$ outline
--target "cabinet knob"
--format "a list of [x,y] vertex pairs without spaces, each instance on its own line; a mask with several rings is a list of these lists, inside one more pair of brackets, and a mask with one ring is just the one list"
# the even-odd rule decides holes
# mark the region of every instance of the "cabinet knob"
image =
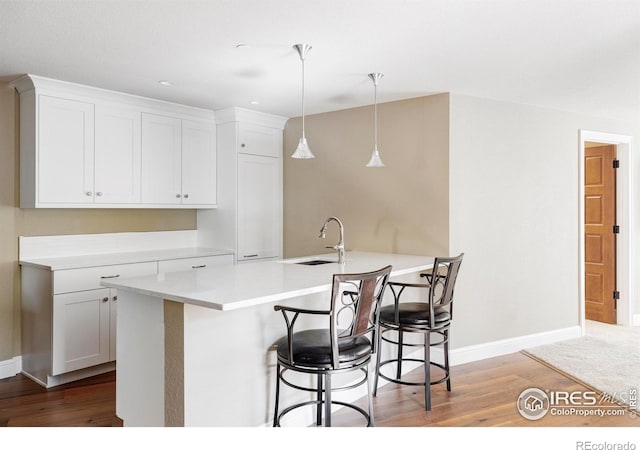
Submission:
[[243,142],[241,145],[242,149],[243,148],[246,146]]
[[108,297],[104,297],[102,300],[102,302],[108,302],[109,300],[109,298]]
[[189,194],[184,194],[183,198],[187,199],[188,197],[189,199]]
[[176,194],[176,198],[181,198],[181,194]]
[[85,192],[85,195],[90,197],[91,195],[92,197],[93,193],[89,191]]
[[101,197],[102,196],[102,192],[96,192],[96,196]]
[[114,295],[112,299],[114,300],[112,301],[117,301],[118,299],[117,295]]

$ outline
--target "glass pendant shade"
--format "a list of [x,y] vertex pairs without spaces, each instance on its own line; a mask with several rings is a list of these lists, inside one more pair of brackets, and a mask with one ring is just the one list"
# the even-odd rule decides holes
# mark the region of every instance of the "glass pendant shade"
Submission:
[[311,151],[308,144],[303,132],[303,137],[300,138],[298,145],[295,151],[290,157],[300,159],[309,159],[315,157]]
[[377,146],[375,146],[370,159],[368,163],[367,162],[366,167],[385,167],[385,165],[381,160]]
[[305,127],[304,104],[304,78],[305,80],[304,61],[307,53],[310,51],[312,47],[306,44],[297,44],[293,46],[299,54],[302,65],[302,136],[295,151],[291,156],[292,158],[303,159],[308,159],[315,158],[307,142],[305,135]]
[[379,81],[384,75],[380,73],[368,73],[369,78],[373,81],[374,87],[374,148],[371,157],[369,161],[366,165],[366,167],[386,167],[382,160],[379,153],[377,139],[377,121],[378,123],[377,114],[377,86]]

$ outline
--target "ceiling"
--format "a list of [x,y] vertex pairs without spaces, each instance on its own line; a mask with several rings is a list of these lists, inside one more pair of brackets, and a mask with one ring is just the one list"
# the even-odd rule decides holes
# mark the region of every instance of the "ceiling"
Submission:
[[[636,0],[141,0],[20,0],[0,0],[0,80],[9,81],[26,73],[212,109],[239,106],[291,117],[301,114],[301,62],[292,45],[303,42],[313,47],[306,59],[305,110],[307,114],[348,108],[373,103],[373,85],[367,74],[373,71],[385,74],[378,87],[378,102],[449,92],[621,119],[640,119],[640,1]],[[158,80],[171,80],[172,86],[159,85]]]

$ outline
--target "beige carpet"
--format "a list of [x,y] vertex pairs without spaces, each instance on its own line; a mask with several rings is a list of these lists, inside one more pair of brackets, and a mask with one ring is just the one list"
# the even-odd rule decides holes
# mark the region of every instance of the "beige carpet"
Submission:
[[614,396],[623,403],[628,404],[625,400],[633,388],[640,398],[640,327],[625,327],[614,325],[608,325],[597,322],[587,321],[585,337],[562,341],[547,345],[526,349],[521,352],[563,373],[594,390]]

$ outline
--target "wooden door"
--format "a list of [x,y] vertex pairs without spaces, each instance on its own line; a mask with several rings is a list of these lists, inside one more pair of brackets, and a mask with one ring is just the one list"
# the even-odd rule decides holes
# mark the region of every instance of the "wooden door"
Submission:
[[585,305],[586,319],[610,323],[616,323],[616,304],[614,298],[614,291],[616,291],[616,242],[614,230],[615,223],[616,183],[614,164],[616,145],[606,145],[585,149]]

